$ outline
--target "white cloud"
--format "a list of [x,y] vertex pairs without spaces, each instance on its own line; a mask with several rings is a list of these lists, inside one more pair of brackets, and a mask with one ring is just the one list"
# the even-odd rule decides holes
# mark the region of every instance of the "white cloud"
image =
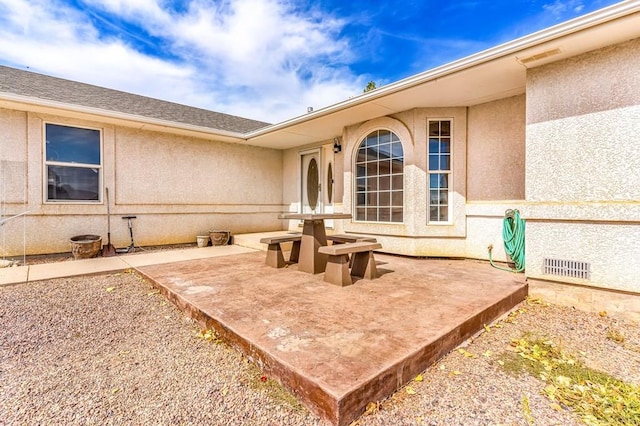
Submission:
[[566,15],[572,13],[580,13],[584,8],[584,3],[580,0],[557,0],[552,3],[543,5],[543,10],[547,13],[551,14],[556,20],[561,20],[565,19]]
[[[152,0],[87,0],[87,6],[102,13],[89,15],[62,2],[46,0],[0,0],[0,39],[0,55],[5,63],[29,67],[40,72],[210,109],[273,122],[304,114],[308,105],[320,108],[358,93],[364,85],[363,79],[353,75],[345,65],[350,59],[349,43],[338,35],[345,22],[313,8],[299,8],[285,0],[234,0],[220,1],[194,0],[181,10],[174,9],[168,4]],[[162,42],[160,55],[146,53],[146,46],[136,48],[137,35],[132,33],[131,25],[143,28],[153,40]],[[101,34],[94,21],[101,25],[120,26],[120,37]]]

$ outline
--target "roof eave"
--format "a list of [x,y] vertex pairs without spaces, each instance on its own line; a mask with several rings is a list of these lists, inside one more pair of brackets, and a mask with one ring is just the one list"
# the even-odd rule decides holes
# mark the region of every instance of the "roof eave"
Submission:
[[97,108],[71,104],[39,98],[26,96],[5,92],[0,92],[0,106],[17,109],[21,109],[55,115],[72,116],[89,120],[99,117],[103,121],[139,129],[167,131],[179,134],[186,134],[208,139],[232,143],[247,143],[245,134],[206,127],[153,118],[144,116]]

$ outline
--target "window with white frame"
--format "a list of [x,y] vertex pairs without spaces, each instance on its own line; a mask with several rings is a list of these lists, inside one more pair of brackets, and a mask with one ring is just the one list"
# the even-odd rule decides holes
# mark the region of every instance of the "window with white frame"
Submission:
[[356,221],[387,222],[403,222],[403,149],[401,141],[396,134],[390,131],[381,129],[371,133],[363,139],[358,148],[355,166],[356,173],[355,202],[354,210]]
[[429,222],[448,222],[450,219],[450,202],[449,202],[451,186],[451,149],[452,133],[451,135],[452,124],[452,120],[428,120],[428,174],[429,196],[429,214],[428,218]]
[[102,167],[101,142],[101,134],[100,130],[45,123],[45,155],[46,201],[50,202],[61,201],[100,201],[100,191]]

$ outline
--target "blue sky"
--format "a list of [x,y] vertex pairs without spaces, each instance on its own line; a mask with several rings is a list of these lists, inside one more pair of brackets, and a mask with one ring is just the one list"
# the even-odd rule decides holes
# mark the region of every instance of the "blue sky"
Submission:
[[370,80],[381,86],[616,3],[605,0],[564,0],[424,1],[330,0],[308,1],[284,0],[205,0],[183,1],[144,0],[0,0],[0,64],[269,122],[277,122],[305,114],[308,106],[318,109],[359,94]]

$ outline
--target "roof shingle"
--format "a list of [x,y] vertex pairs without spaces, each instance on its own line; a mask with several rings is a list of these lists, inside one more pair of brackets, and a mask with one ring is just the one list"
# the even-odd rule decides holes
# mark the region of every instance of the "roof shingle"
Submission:
[[94,108],[174,122],[239,133],[247,133],[267,126],[271,123],[263,122],[189,106],[106,88],[17,69],[0,65],[0,92],[4,92],[80,106]]

